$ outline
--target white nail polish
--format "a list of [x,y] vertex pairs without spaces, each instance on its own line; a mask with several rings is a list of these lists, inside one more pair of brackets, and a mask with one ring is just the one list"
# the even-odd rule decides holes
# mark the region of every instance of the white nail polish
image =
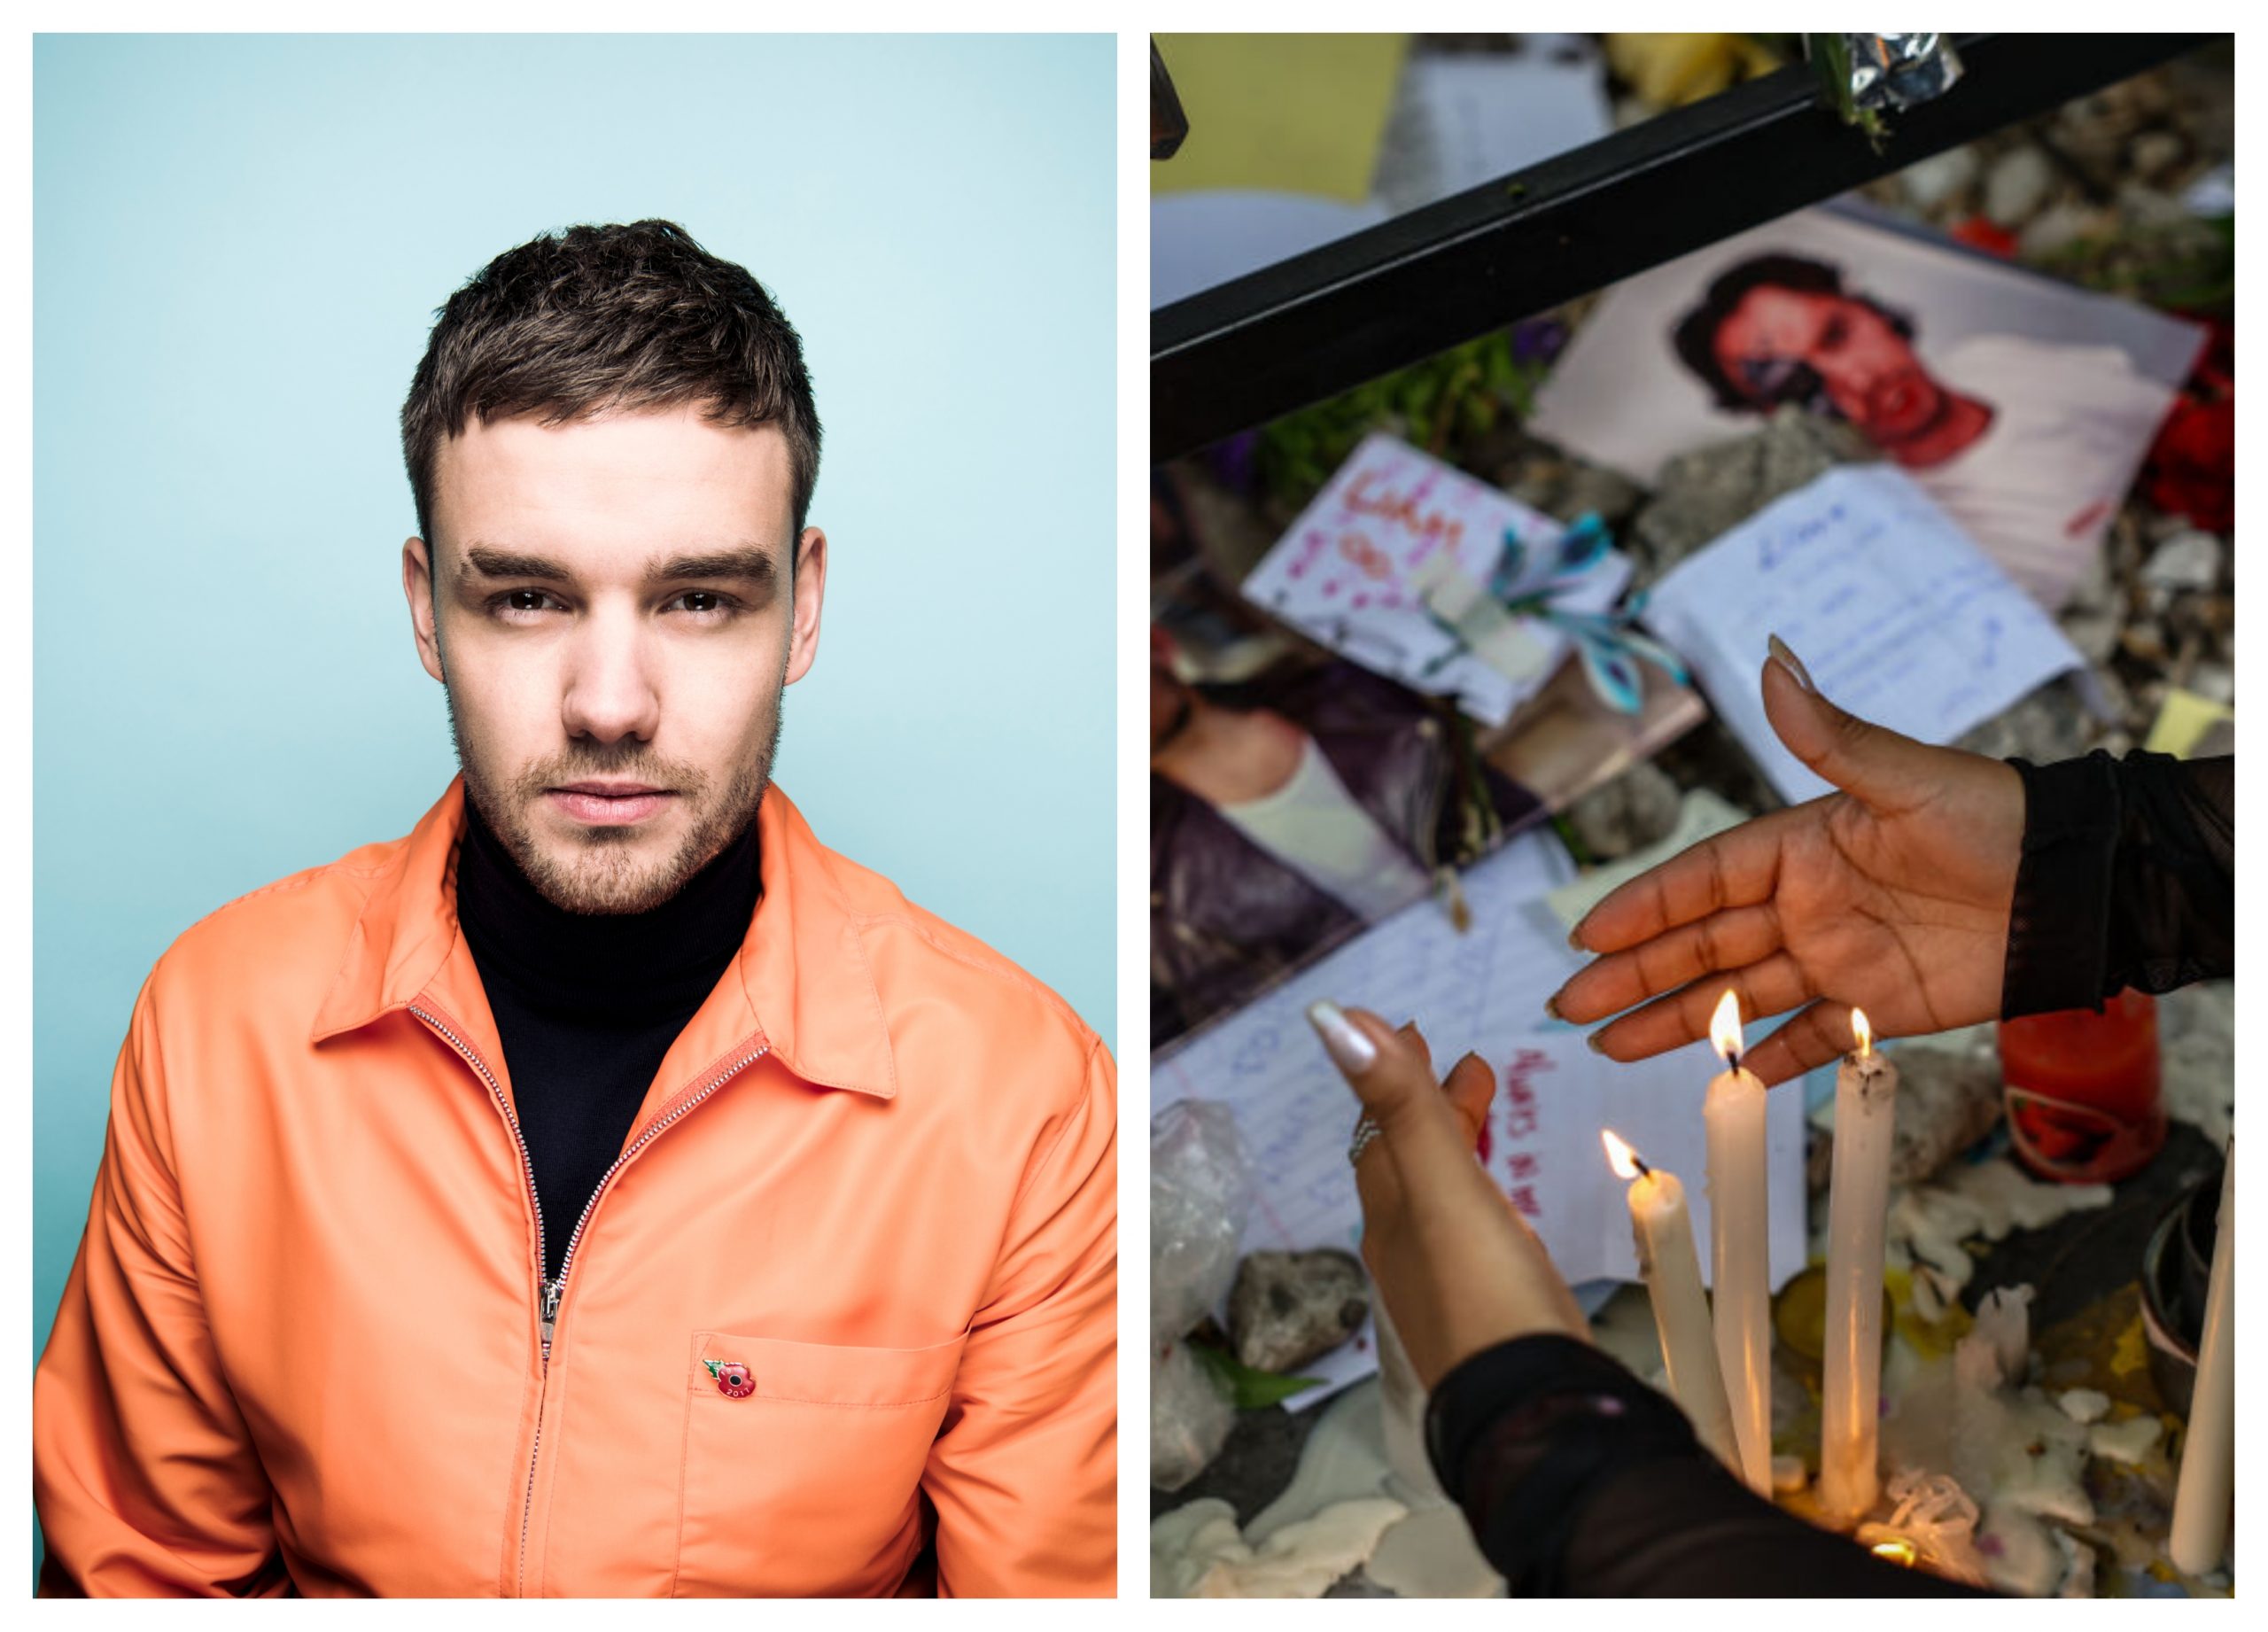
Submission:
[[1307,1014],[1332,1059],[1345,1072],[1356,1075],[1367,1070],[1376,1060],[1378,1052],[1373,1041],[1355,1027],[1338,1005],[1324,999],[1310,1006]]
[[1805,691],[1817,695],[1817,689],[1801,660],[1775,633],[1768,636],[1768,649],[1773,658],[1780,662]]

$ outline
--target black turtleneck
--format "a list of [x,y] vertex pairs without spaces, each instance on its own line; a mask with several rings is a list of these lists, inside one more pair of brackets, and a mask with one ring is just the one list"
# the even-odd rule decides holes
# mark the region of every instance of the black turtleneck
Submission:
[[746,936],[759,890],[758,848],[754,823],[668,901],[646,913],[586,916],[563,911],[540,895],[468,801],[457,882],[459,918],[495,1020],[541,1207],[547,1278],[557,1278],[576,1222],[624,1144],[669,1046],[718,983]]

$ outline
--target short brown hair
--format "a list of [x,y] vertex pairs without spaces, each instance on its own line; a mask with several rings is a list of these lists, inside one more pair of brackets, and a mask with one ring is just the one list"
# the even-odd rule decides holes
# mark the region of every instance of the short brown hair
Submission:
[[440,308],[400,414],[404,453],[421,532],[430,549],[433,472],[439,447],[470,423],[534,414],[554,425],[616,409],[656,409],[705,403],[711,422],[736,429],[778,424],[791,456],[794,533],[803,531],[819,468],[820,428],[797,334],[761,285],[745,268],[707,253],[680,226],[649,219],[626,225],[577,225],[504,252],[482,268]]

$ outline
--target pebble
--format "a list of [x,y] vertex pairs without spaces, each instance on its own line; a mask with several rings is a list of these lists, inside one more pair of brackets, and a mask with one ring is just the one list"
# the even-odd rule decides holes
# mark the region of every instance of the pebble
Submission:
[[2155,1416],[2140,1414],[2117,1424],[2097,1423],[2089,1429],[2088,1447],[2092,1456],[2130,1465],[2140,1464],[2156,1443],[2164,1424]]
[[2171,536],[2155,548],[2141,569],[2141,581],[2152,587],[2175,591],[2210,589],[2218,580],[2224,554],[2221,541],[2214,533],[2188,528]]
[[1229,1298],[1229,1331],[1237,1357],[1245,1365],[1272,1372],[1289,1373],[1349,1339],[1369,1315],[1368,1284],[1361,1264],[1351,1255],[1329,1248],[1300,1253],[1264,1250],[1248,1254],[1239,1265]]
[[2026,260],[2050,256],[2078,242],[2109,236],[2117,224],[2111,213],[2072,200],[2050,206],[2031,218],[2018,235],[2018,253]]
[[1596,861],[1616,860],[1666,837],[1678,823],[1682,796],[1676,784],[1659,766],[1643,761],[1570,804],[1565,814],[1577,838]]
[[2012,229],[2028,220],[2045,205],[2055,180],[2052,161],[2039,148],[2027,143],[2012,150],[1993,164],[1984,181],[1984,213],[1994,223]]
[[1900,173],[1899,180],[1913,205],[1925,212],[1934,212],[1949,204],[1976,183],[1983,166],[1973,147],[1959,145],[1919,161]]
[[2185,144],[2178,135],[2166,130],[2148,130],[2135,136],[2128,146],[2129,161],[2134,172],[2146,180],[2156,181],[2179,165],[2184,156]]

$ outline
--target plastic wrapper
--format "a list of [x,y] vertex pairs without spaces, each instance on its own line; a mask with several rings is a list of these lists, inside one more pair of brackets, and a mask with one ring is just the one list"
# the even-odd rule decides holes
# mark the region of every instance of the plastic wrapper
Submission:
[[1161,1348],[1153,1347],[1151,1363],[1150,1476],[1153,1486],[1170,1492],[1189,1484],[1217,1456],[1233,1425],[1234,1408],[1223,1387],[1183,1341],[1175,1340]]
[[1151,1143],[1151,1324],[1153,1343],[1161,1344],[1188,1333],[1223,1302],[1234,1276],[1254,1189],[1250,1164],[1227,1106],[1185,1099],[1167,1107],[1153,1119]]
[[1233,1424],[1234,1409],[1223,1387],[1182,1341],[1224,1297],[1235,1272],[1253,1189],[1250,1165],[1227,1107],[1200,1100],[1182,1100],[1166,1107],[1153,1122],[1151,1148],[1151,1480],[1157,1488],[1175,1491],[1188,1483],[1217,1455]]

